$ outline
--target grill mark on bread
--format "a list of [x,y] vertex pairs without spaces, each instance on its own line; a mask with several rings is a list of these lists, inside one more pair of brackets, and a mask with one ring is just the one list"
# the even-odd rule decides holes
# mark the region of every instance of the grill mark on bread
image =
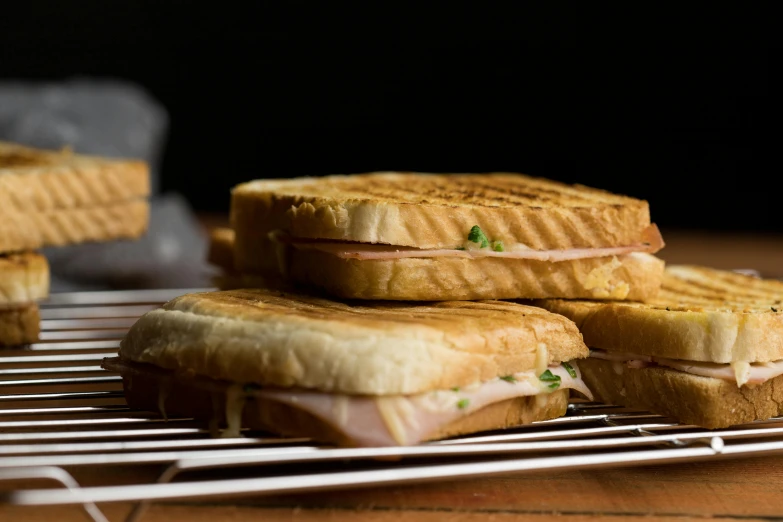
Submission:
[[494,185],[483,182],[477,184],[480,191],[475,191],[478,196],[491,198],[512,203],[523,203],[527,204],[538,203],[549,203],[555,200],[561,204],[567,201],[577,203],[584,203],[584,206],[589,206],[593,204],[592,200],[581,195],[570,194],[561,190],[556,190],[551,188],[535,187],[538,190],[523,189],[519,188],[518,185],[502,179],[492,179]]
[[689,270],[687,274],[681,274],[682,278],[694,283],[698,282],[709,285],[717,291],[735,294],[738,293],[746,295],[773,296],[783,295],[783,282],[772,280],[766,280],[733,272],[723,271],[718,271],[706,272],[695,268]]
[[279,214],[281,208],[286,207],[286,222],[281,226],[297,237],[388,244],[428,249],[454,248],[464,242],[471,227],[478,224],[492,240],[522,244],[537,250],[559,250],[633,245],[641,241],[643,232],[651,223],[647,201],[587,189],[576,189],[561,183],[545,181],[519,174],[453,175],[370,173],[299,180],[257,180],[237,186],[232,192],[232,223],[237,235],[237,267],[246,271],[262,269],[255,252],[261,251],[266,237],[256,217],[265,213]]
[[[575,189],[563,183],[519,174],[510,175],[480,174],[434,174],[421,175],[406,173],[399,173],[392,176],[374,176],[370,174],[358,174],[340,179],[327,180],[311,185],[299,185],[297,193],[308,199],[318,197],[329,199],[332,193],[339,192],[357,200],[368,199],[373,197],[393,200],[401,194],[410,194],[414,198],[401,198],[409,202],[447,205],[461,202],[481,206],[498,206],[479,201],[483,196],[492,201],[505,201],[514,204],[557,200],[557,204],[576,207],[601,205],[620,206],[634,200],[626,197],[588,188]],[[286,191],[285,184],[273,191],[293,195]],[[463,194],[468,198],[453,198],[452,194]],[[498,191],[496,186],[504,186],[504,191]],[[509,194],[518,198],[510,198]]]
[[18,151],[11,151],[8,153],[4,153],[0,149],[0,169],[24,167],[46,166],[54,164],[57,162],[50,158],[39,155],[28,154]]
[[[398,303],[370,302],[337,302],[306,295],[259,289],[189,294],[176,299],[140,318],[121,342],[119,354],[125,360],[150,363],[172,370],[191,370],[197,375],[238,382],[256,382],[271,386],[298,386],[329,392],[381,395],[411,394],[472,384],[532,368],[537,341],[548,342],[553,363],[589,355],[575,324],[564,317],[537,308],[509,302]],[[290,360],[298,362],[292,370]]]
[[[733,303],[740,304],[756,303],[759,307],[767,306],[767,302],[773,304],[783,296],[783,284],[780,289],[762,288],[750,288],[746,285],[720,285],[720,277],[726,274],[716,271],[714,279],[698,279],[691,278],[685,279],[669,273],[664,279],[661,295],[676,298],[684,296],[703,302],[719,302],[724,305]],[[775,286],[776,281],[767,280],[768,286]],[[760,301],[766,303],[761,306]]]

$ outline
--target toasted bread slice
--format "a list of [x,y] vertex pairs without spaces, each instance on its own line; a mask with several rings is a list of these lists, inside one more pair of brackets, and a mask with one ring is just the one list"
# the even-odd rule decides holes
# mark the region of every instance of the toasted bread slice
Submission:
[[660,366],[640,368],[631,368],[616,362],[590,358],[579,363],[583,379],[598,400],[608,403],[640,408],[671,417],[682,423],[714,429],[766,419],[783,413],[783,376],[779,376],[756,386],[746,386],[738,387],[735,383],[724,380],[696,375]]
[[[164,382],[155,374],[131,373],[122,372],[126,399],[131,408],[150,411],[162,411],[165,415],[190,417],[225,425],[227,400],[225,393],[209,391],[192,385],[187,380],[171,380]],[[428,435],[427,440],[435,440],[475,432],[507,428],[562,416],[566,413],[569,394],[568,390],[558,390],[544,397],[527,396],[514,398],[491,404],[448,424]],[[242,410],[241,425],[246,428],[267,431],[293,437],[308,437],[320,442],[346,446],[358,446],[357,442],[327,421],[298,408],[271,400],[257,398],[250,404],[246,404]],[[164,395],[159,394],[161,389],[165,390]]]
[[233,230],[229,228],[219,227],[211,230],[209,236],[209,245],[207,255],[207,262],[222,269],[226,272],[234,272],[234,254],[233,252],[235,240],[235,235]]
[[26,303],[24,304],[0,304],[0,347],[4,347],[22,345],[32,343],[38,340],[40,329],[40,317],[38,305],[35,303]]
[[23,252],[6,255],[0,255],[0,306],[12,304],[26,304],[48,297],[49,293],[50,277],[48,262],[43,255],[33,252]]
[[328,392],[381,395],[418,393],[467,385],[536,368],[537,356],[553,364],[587,356],[587,350],[575,325],[570,320],[536,307],[496,301],[474,302],[448,302],[425,305],[386,303],[350,304],[278,291],[260,289],[187,294],[140,318],[121,343],[119,354],[122,359],[220,380],[255,383],[271,386],[296,386]]
[[240,270],[258,269],[258,251],[264,251],[268,232],[281,229],[296,237],[374,243],[430,249],[453,249],[465,242],[472,227],[477,224],[490,239],[510,245],[524,245],[535,250],[615,247],[635,244],[641,241],[650,221],[648,202],[578,185],[569,185],[519,174],[502,173],[482,174],[434,174],[381,172],[359,175],[255,181],[238,185],[232,192],[231,220],[236,236],[236,261]]
[[638,300],[653,297],[660,287],[665,262],[652,255],[640,253],[613,257],[581,259],[554,263],[536,260],[487,258],[475,259],[453,258],[411,258],[384,260],[364,260],[342,259],[330,253],[294,250],[289,253],[287,273],[292,281],[320,288],[337,297],[352,299],[423,300],[457,300],[535,298],[551,297],[605,299],[631,299]]
[[55,151],[33,148],[0,141],[0,220],[4,219],[6,214],[19,213],[41,213],[59,209],[72,209],[99,206],[106,207],[118,202],[147,197],[150,191],[149,169],[145,161],[109,158],[76,154],[68,150]]
[[720,363],[745,362],[769,362],[783,359],[783,282],[727,271],[696,266],[674,265],[666,268],[661,289],[658,296],[644,303],[549,300],[534,301],[536,305],[566,316],[575,321],[582,332],[586,343],[592,348],[687,360]]
[[120,202],[105,206],[57,209],[41,212],[11,213],[0,215],[0,253],[35,249],[47,246],[60,246],[85,242],[106,241],[120,239],[137,239],[147,230],[149,219],[149,203],[145,200],[138,199]]

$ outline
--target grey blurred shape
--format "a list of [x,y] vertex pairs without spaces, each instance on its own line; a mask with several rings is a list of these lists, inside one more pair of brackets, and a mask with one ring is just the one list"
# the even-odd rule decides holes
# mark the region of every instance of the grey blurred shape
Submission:
[[131,157],[147,160],[151,169],[151,186],[154,194],[159,191],[160,164],[169,124],[168,114],[164,107],[141,87],[133,83],[112,79],[75,78],[62,82],[42,82],[19,81],[0,83],[0,139],[36,147],[57,149],[69,145],[78,153],[102,155],[112,157]]
[[184,198],[176,194],[157,196],[152,200],[149,231],[141,238],[134,241],[119,241],[47,248],[43,250],[51,266],[53,291],[93,290],[121,288],[165,288],[208,287],[215,272],[205,261],[208,245],[208,239]]
[[45,83],[25,81],[0,83],[0,139],[41,148],[58,148],[69,145],[77,153],[144,159],[150,165],[152,190],[150,224],[147,234],[138,241],[117,241],[43,249],[51,265],[53,292],[128,288],[174,288],[210,286],[210,277],[213,271],[205,262],[207,238],[187,202],[177,194],[159,194],[161,161],[170,119],[165,108],[139,85],[116,79],[74,78],[66,81]]

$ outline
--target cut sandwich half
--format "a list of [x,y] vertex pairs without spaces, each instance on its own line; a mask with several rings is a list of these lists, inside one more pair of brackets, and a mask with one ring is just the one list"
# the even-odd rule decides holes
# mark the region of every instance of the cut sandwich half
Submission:
[[12,254],[0,255],[0,347],[22,345],[32,343],[38,340],[40,329],[40,316],[37,302],[48,297],[50,282],[49,266],[45,257],[32,251]]
[[644,303],[550,300],[533,301],[537,305],[570,318],[578,325],[591,351],[590,358],[581,364],[584,380],[600,401],[643,408],[672,417],[684,423],[710,428],[718,428],[764,419],[783,414],[783,282],[732,272],[696,266],[667,266],[662,288],[657,298]]
[[223,436],[237,436],[241,427],[265,430],[284,435],[310,437],[318,441],[351,446],[408,445],[461,434],[496,429],[562,416],[566,411],[570,389],[589,397],[575,361],[589,354],[577,328],[570,320],[539,308],[498,301],[409,304],[382,303],[348,304],[287,292],[259,289],[189,294],[176,299],[140,318],[122,342],[118,358],[104,360],[104,367],[122,373],[126,398],[132,407],[213,420],[226,425]]
[[648,202],[578,185],[569,185],[518,174],[464,174],[374,173],[361,175],[255,181],[239,185],[232,192],[231,221],[235,233],[234,262],[238,273],[280,273],[294,281],[319,287],[341,298],[404,300],[453,300],[554,297],[612,299],[642,299],[654,296],[660,285],[664,263],[652,255],[665,245],[656,226],[650,222]]

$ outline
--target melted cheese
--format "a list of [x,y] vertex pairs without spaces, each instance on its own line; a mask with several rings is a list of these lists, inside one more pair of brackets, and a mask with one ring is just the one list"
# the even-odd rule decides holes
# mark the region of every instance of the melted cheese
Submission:
[[348,420],[348,402],[346,397],[340,397],[335,400],[332,410],[337,427],[342,427],[346,425]]
[[614,256],[610,262],[595,268],[588,274],[583,283],[583,287],[587,290],[593,290],[593,296],[597,298],[620,299],[624,299],[630,291],[629,283],[622,281],[612,284],[613,272],[623,264]]
[[246,394],[243,389],[242,385],[235,384],[228,387],[225,393],[226,398],[225,411],[227,428],[221,433],[221,437],[226,438],[230,438],[241,437],[240,433],[242,425],[242,415],[246,400]]
[[382,397],[375,400],[378,410],[387,430],[398,445],[406,445],[406,431],[400,415],[395,406],[399,398],[393,397]]
[[161,415],[166,421],[168,420],[165,408],[165,402],[170,394],[171,386],[170,381],[165,381],[158,387],[158,402],[157,400],[158,409]]
[[535,370],[537,375],[539,376],[545,372],[548,366],[548,351],[546,343],[538,343],[537,348],[535,363]]
[[736,361],[731,363],[731,366],[734,372],[735,378],[738,386],[742,386],[747,383],[750,379],[751,367],[749,363],[745,361]]
[[736,361],[728,364],[672,359],[631,353],[617,352],[608,352],[601,350],[591,350],[590,357],[610,361],[615,372],[621,375],[625,368],[641,369],[651,365],[665,366],[685,373],[735,382],[738,387],[748,385],[750,386],[760,384],[783,374],[783,360],[758,363],[751,363],[744,361]]

